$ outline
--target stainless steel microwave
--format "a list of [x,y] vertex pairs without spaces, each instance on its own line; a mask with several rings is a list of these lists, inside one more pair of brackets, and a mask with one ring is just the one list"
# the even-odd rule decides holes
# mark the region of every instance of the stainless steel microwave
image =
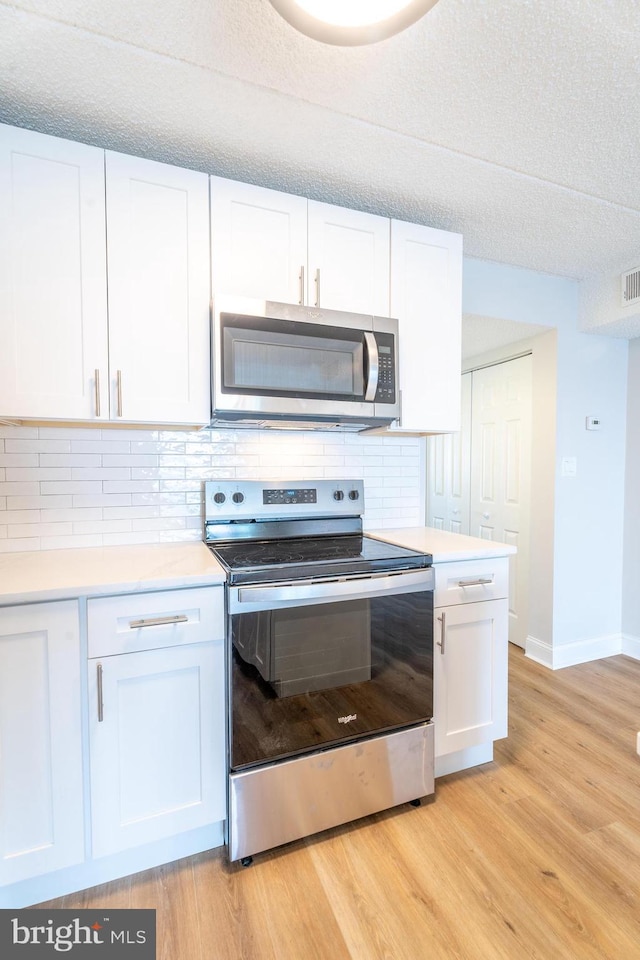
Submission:
[[212,334],[212,424],[233,422],[239,425],[284,427],[288,426],[355,429],[386,425],[399,417],[400,409],[397,372],[398,352],[398,321],[394,319],[266,301],[257,301],[234,297],[219,297],[214,304]]

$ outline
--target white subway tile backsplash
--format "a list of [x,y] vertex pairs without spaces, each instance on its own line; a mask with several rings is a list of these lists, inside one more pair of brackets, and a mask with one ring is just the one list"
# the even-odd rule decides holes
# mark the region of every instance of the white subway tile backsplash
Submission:
[[125,506],[130,504],[132,500],[132,495],[127,493],[123,494],[109,494],[99,493],[94,495],[88,494],[75,494],[72,498],[74,508],[84,508],[110,506]]
[[1,426],[0,431],[0,552],[90,546],[198,540],[202,537],[203,509],[203,481],[243,479],[365,479],[366,527],[392,527],[424,523],[420,491],[423,454],[419,438],[370,436],[310,431],[204,430],[200,431],[128,429],[32,428]]
[[[6,498],[6,510],[36,510],[42,508],[71,509],[75,505],[71,496],[52,495],[44,496],[39,495],[33,496],[21,496],[10,496]],[[2,505],[0,502],[0,509]]]
[[30,439],[5,437],[5,452],[10,453],[71,453],[71,443],[70,439],[63,440],[55,439],[47,439],[38,437],[36,430],[36,438]]
[[129,441],[111,440],[95,440],[95,431],[90,431],[91,435],[91,439],[79,439],[71,441],[71,452],[81,454],[98,454],[102,455],[123,454],[129,453],[132,445]]
[[72,479],[82,481],[101,480],[99,481],[113,480],[113,481],[130,479],[131,473],[130,469],[119,467],[74,467],[72,470]]
[[36,467],[40,465],[38,453],[12,453],[0,453],[0,467]]
[[98,480],[92,481],[82,481],[69,479],[68,481],[52,482],[45,482],[40,484],[40,492],[44,495],[52,494],[83,495],[98,494],[102,492],[102,482]]
[[32,536],[37,533],[38,536],[45,537],[58,536],[63,537],[72,534],[72,523],[42,523],[41,521],[36,529],[32,524],[27,523],[13,524],[8,524],[8,536],[11,538],[22,538]]
[[43,453],[39,455],[39,465],[42,467],[100,467],[102,464],[102,459],[100,454],[73,453],[67,453],[49,454]]
[[40,482],[45,481],[55,481],[70,480],[72,476],[72,471],[70,467],[58,468],[60,467],[36,467],[30,468],[27,467],[23,468],[6,468],[6,480],[11,482],[34,481]]
[[41,520],[41,510],[7,510],[2,513],[2,523],[9,524],[18,524],[39,523]]
[[14,538],[0,539],[0,553],[13,552],[19,552],[36,551],[41,549],[41,542],[39,537],[30,537],[28,538],[18,539]]

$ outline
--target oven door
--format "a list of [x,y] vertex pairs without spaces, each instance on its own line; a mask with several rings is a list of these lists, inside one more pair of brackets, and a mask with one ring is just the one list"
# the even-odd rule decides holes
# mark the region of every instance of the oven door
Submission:
[[230,766],[236,770],[379,733],[400,729],[432,719],[433,631],[433,570],[429,569],[316,581],[229,588],[230,688]]

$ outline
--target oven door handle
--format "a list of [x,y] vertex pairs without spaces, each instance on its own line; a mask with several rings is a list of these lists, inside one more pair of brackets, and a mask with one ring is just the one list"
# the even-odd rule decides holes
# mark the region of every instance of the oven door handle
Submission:
[[251,609],[276,609],[288,606],[302,605],[325,601],[339,601],[378,597],[386,595],[396,595],[433,590],[434,577],[432,568],[422,568],[418,570],[392,574],[386,573],[332,580],[264,586],[251,586],[231,588],[229,592],[229,613],[237,613]]

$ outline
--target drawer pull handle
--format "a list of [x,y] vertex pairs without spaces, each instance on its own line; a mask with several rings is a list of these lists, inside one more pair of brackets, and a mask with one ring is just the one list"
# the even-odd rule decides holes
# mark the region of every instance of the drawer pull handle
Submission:
[[443,611],[441,615],[437,618],[441,625],[441,629],[440,633],[441,639],[436,643],[440,648],[441,655],[444,655],[445,651],[445,642],[446,620],[446,613]]
[[97,663],[97,688],[98,710],[98,722],[103,722],[104,717],[103,696],[103,668],[101,663]]
[[188,615],[172,615],[170,616],[162,616],[153,618],[134,620],[129,622],[129,628],[133,629],[179,623],[188,622]]
[[493,578],[475,578],[477,579],[462,580],[458,581],[458,586],[463,587],[477,585],[484,585],[491,584],[494,582]]

